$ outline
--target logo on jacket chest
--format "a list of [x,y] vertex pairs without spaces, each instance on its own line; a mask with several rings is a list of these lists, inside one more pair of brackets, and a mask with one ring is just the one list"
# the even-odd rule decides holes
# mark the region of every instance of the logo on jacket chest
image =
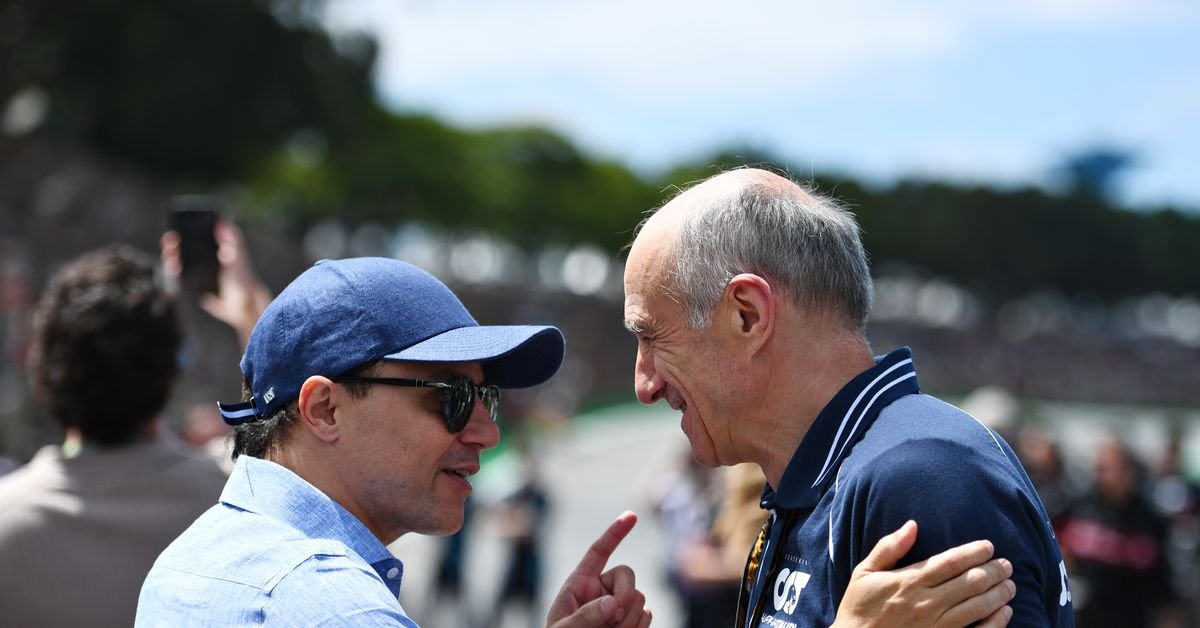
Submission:
[[799,602],[799,596],[811,578],[810,574],[784,567],[777,576],[773,588],[773,601],[776,612],[781,612],[790,615],[794,612]]

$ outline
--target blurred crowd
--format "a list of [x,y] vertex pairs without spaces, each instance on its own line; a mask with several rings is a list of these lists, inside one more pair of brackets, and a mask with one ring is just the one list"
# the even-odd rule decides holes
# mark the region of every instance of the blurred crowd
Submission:
[[1068,461],[1054,432],[1041,425],[1026,425],[1015,434],[1017,451],[1053,522],[1066,563],[1078,624],[1082,627],[1168,627],[1197,625],[1197,583],[1200,488],[1186,473],[1183,465],[1184,431],[1173,430],[1164,449],[1152,460],[1137,455],[1119,432],[1106,433],[1086,460]]

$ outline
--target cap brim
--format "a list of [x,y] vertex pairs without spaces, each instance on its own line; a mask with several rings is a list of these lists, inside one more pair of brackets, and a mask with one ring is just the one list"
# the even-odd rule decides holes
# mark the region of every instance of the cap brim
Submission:
[[555,374],[562,363],[565,351],[565,339],[557,328],[549,326],[468,326],[447,331],[392,354],[387,355],[382,359],[419,362],[482,362],[485,382],[504,388],[525,388],[543,383]]

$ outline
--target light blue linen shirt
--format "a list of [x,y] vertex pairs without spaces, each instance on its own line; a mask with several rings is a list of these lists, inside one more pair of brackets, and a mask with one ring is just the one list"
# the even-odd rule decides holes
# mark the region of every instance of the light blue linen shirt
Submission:
[[141,588],[135,625],[140,627],[223,626],[398,626],[418,628],[397,601],[404,567],[357,518],[290,470],[271,462],[243,455],[237,462],[218,503],[203,514],[158,557]]

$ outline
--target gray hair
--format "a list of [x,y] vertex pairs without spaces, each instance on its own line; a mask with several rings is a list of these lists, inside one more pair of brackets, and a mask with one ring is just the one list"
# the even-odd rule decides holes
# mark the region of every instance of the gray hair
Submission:
[[709,327],[714,309],[730,280],[737,274],[750,273],[761,276],[798,305],[826,309],[844,318],[850,328],[863,330],[872,305],[874,288],[855,216],[834,200],[801,187],[755,180],[727,194],[719,194],[684,217],[675,242],[675,260],[669,283],[684,307],[691,328]]

